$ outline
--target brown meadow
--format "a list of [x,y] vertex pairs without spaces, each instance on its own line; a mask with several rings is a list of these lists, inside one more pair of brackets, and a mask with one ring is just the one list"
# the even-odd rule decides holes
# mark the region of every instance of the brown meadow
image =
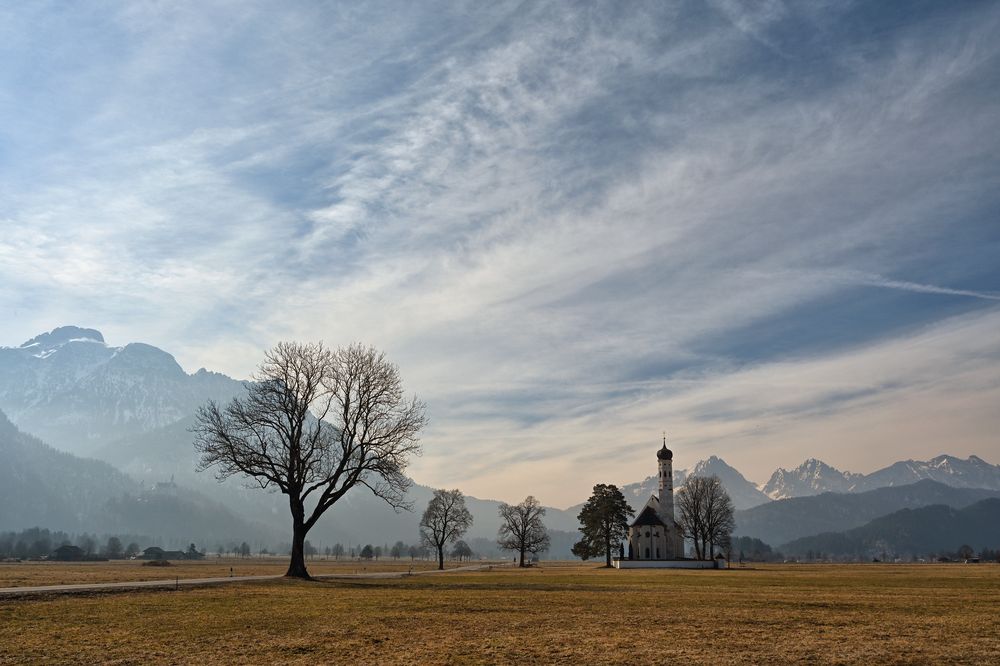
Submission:
[[272,581],[190,589],[0,600],[0,663],[93,662],[118,663],[346,663],[361,660],[379,663],[662,663],[674,660],[695,663],[1000,663],[1000,565],[788,565],[717,571],[616,571],[583,564],[548,564],[528,570],[505,569],[383,580]]
[[[199,561],[172,561],[169,567],[144,566],[143,560],[124,560],[97,562],[58,562],[52,561],[0,563],[0,588],[7,587],[119,582],[151,580],[165,580],[172,581],[176,578],[203,578],[237,576],[283,575],[288,567],[288,558],[269,557],[261,558],[218,558],[210,557]],[[315,575],[421,571],[437,568],[436,561],[385,560],[364,562],[352,560],[317,560],[308,562],[310,572]],[[457,567],[458,563],[448,563],[448,567]]]

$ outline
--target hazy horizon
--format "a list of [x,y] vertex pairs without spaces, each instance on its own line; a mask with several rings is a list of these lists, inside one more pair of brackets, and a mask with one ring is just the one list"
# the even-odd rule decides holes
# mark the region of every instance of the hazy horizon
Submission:
[[63,324],[96,328],[112,346],[144,341],[173,354],[187,373],[204,368],[246,379],[271,345],[287,339],[375,345],[399,365],[405,388],[428,403],[423,455],[407,471],[421,483],[514,502],[529,494],[560,508],[582,500],[595,482],[637,482],[655,473],[655,452],[665,429],[677,469],[717,454],[755,483],[813,457],[842,470],[867,473],[901,459],[927,459],[943,453],[1000,462],[1000,60],[1000,6],[980,2],[822,5],[768,1],[754,6],[721,0],[683,3],[310,5],[277,8],[255,3],[11,6],[0,14],[0,313],[0,346],[14,346]]

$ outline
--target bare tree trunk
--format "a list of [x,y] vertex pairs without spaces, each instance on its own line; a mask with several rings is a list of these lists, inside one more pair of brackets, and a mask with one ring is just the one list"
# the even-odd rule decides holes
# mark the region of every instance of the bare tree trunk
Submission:
[[520,563],[519,565],[522,569],[525,565],[525,552],[524,550],[520,550]]
[[438,554],[438,565],[439,563],[438,569],[443,571],[444,567],[444,551],[443,544],[437,546]]
[[293,529],[291,558],[288,570],[285,575],[289,577],[308,579],[310,578],[305,565],[304,554],[304,542],[307,531],[304,524],[304,507],[299,503],[297,507],[293,501],[291,509],[293,517]]

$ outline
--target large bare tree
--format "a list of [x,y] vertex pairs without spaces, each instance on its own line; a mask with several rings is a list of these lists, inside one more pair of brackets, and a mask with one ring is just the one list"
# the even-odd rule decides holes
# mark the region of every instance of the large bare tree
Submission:
[[525,553],[535,554],[547,550],[550,544],[550,540],[542,519],[546,512],[537,499],[529,495],[524,501],[516,505],[501,503],[498,510],[500,516],[503,521],[498,532],[498,544],[501,549],[518,552],[520,556],[520,567],[525,567]]
[[446,544],[454,542],[461,538],[473,524],[473,517],[466,507],[464,497],[460,490],[450,490],[440,489],[435,491],[422,517],[420,524],[420,532],[422,543],[437,550],[439,569],[444,570],[444,551]]
[[265,489],[276,488],[287,496],[292,519],[292,551],[287,576],[309,578],[304,557],[305,537],[321,516],[355,486],[363,486],[398,510],[410,508],[404,497],[410,483],[404,473],[411,455],[419,454],[418,434],[425,423],[424,405],[415,398],[405,398],[398,369],[378,350],[358,344],[331,350],[320,343],[283,342],[267,352],[244,397],[237,398],[224,407],[211,401],[199,409],[195,426],[195,446],[201,455],[199,470],[214,468],[220,481],[234,475],[244,475]]
[[718,476],[703,477],[693,476],[687,478],[676,496],[676,505],[680,514],[680,521],[686,535],[692,539],[697,559],[714,558],[714,546],[726,544],[734,527],[734,505]]

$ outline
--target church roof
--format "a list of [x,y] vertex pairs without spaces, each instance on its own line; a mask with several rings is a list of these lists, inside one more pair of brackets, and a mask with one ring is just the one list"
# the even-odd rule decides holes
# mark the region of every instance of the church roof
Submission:
[[652,506],[646,506],[640,513],[632,524],[632,526],[639,526],[652,525],[665,526],[657,511]]

